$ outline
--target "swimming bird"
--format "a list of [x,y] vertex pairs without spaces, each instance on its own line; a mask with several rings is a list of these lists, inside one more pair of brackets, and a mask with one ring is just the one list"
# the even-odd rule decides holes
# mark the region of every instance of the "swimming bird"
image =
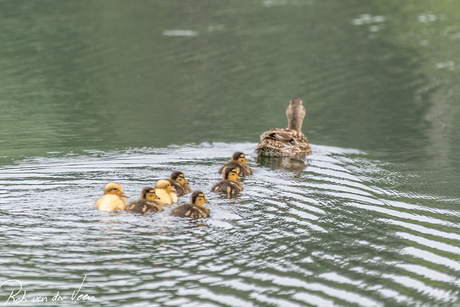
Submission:
[[155,186],[155,189],[156,195],[161,199],[156,202],[162,206],[169,205],[170,205],[174,203],[177,203],[177,195],[171,185],[170,181],[166,179],[161,179],[163,180],[158,180]]
[[209,210],[202,205],[205,203],[209,203],[205,198],[204,192],[198,191],[194,191],[191,196],[190,203],[184,204],[173,210],[170,214],[172,216],[182,217],[199,218],[205,218],[209,216]]
[[130,213],[135,213],[144,214],[148,212],[157,212],[163,210],[162,205],[156,202],[161,199],[156,195],[155,189],[151,187],[147,187],[142,190],[141,195],[141,199],[131,203],[126,207],[126,211]]
[[104,195],[97,200],[95,206],[96,209],[104,211],[125,210],[127,203],[126,198],[129,198],[129,196],[125,195],[120,185],[114,182],[109,182],[111,183],[106,184],[104,188]]
[[228,167],[224,169],[223,173],[223,180],[220,181],[211,188],[211,191],[216,193],[223,194],[227,194],[228,197],[239,192],[243,190],[242,184],[238,182],[235,180],[240,179],[240,178],[237,173],[237,168],[228,168]]
[[275,128],[263,133],[260,137],[260,141],[255,151],[257,154],[265,156],[288,156],[293,157],[302,155],[311,154],[311,148],[306,137],[301,131],[303,120],[305,116],[305,109],[302,104],[302,99],[295,97],[290,100],[290,104],[285,112],[288,119],[288,128],[283,129]]
[[226,164],[218,171],[221,175],[226,167],[234,168],[238,168],[237,172],[239,176],[244,176],[251,175],[251,168],[247,165],[245,164],[247,160],[244,153],[242,152],[235,152],[232,156],[231,160],[226,163]]
[[176,191],[177,196],[182,196],[187,194],[191,192],[191,188],[190,188],[188,183],[185,179],[184,173],[179,171],[174,171],[171,175],[169,180],[172,186]]

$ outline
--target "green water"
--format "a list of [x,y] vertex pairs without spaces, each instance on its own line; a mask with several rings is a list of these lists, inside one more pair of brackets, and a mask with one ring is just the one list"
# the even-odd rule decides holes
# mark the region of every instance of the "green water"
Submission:
[[[348,1],[176,1],[146,1],[136,4],[119,1],[82,1],[64,4],[57,1],[2,1],[0,9],[2,46],[0,68],[2,115],[2,154],[12,158],[52,151],[142,146],[160,146],[207,141],[257,141],[260,133],[274,126],[285,126],[284,110],[291,96],[300,96],[306,103],[305,134],[315,143],[384,152],[409,158],[434,159],[441,153],[453,159],[458,137],[458,114],[457,91],[459,32],[456,1],[425,1],[415,6],[412,2]],[[164,36],[166,30],[192,30],[197,36]],[[370,21],[357,26],[353,23],[363,14],[371,14]],[[435,21],[420,22],[421,14],[435,17]],[[440,69],[435,65],[453,62],[453,66]]]
[[[404,246],[418,230],[431,238],[441,230],[453,235],[448,243],[455,252],[441,250],[440,255],[454,262],[458,261],[458,246],[460,158],[460,3],[456,0],[419,1],[257,0],[53,1],[0,1],[0,150],[2,205],[2,220],[9,221],[18,201],[26,203],[30,220],[17,220],[18,232],[35,222],[33,209],[62,199],[86,209],[81,230],[97,220],[92,205],[105,181],[117,180],[131,188],[134,195],[151,179],[165,177],[176,165],[184,168],[197,186],[205,191],[217,177],[207,178],[208,174],[241,146],[249,155],[263,132],[273,127],[286,127],[285,110],[291,97],[299,96],[307,109],[302,131],[319,152],[306,162],[287,163],[249,160],[256,169],[255,178],[246,182],[249,192],[240,199],[244,204],[243,220],[260,213],[251,211],[251,200],[262,204],[265,193],[281,191],[283,201],[288,203],[297,196],[282,194],[291,188],[304,204],[319,198],[318,210],[330,210],[321,225],[327,234],[316,238],[329,256],[305,256],[296,247],[307,238],[291,241],[272,258],[283,262],[283,256],[308,263],[308,274],[291,267],[284,269],[288,276],[313,283],[329,284],[322,279],[315,280],[312,276],[328,267],[347,276],[340,284],[358,297],[348,302],[340,294],[312,287],[310,295],[327,296],[327,300],[315,299],[289,288],[289,282],[279,281],[269,303],[257,289],[267,283],[260,271],[251,278],[247,263],[236,268],[255,285],[254,292],[243,294],[231,287],[208,290],[228,294],[236,300],[226,304],[236,306],[245,304],[283,306],[289,303],[323,305],[333,302],[340,305],[409,304],[435,304],[439,302],[436,292],[417,285],[408,290],[393,282],[403,266],[407,270],[405,256],[421,245],[431,253],[430,243],[423,242],[415,247]],[[332,242],[341,242],[341,235],[360,241],[358,229],[365,229],[376,234],[366,241],[382,246],[376,250],[388,263],[377,259],[361,273],[368,286],[354,288],[357,276],[330,262],[329,255],[353,264],[353,251],[328,246]],[[355,186],[354,181],[364,181],[359,188],[386,205],[399,204],[425,227],[428,222],[414,217],[420,215],[449,221],[437,224],[436,231],[407,228],[405,217],[381,211],[367,211],[367,200],[352,197],[360,206],[350,205],[343,194],[331,193],[340,185]],[[423,277],[420,282],[456,297],[459,276],[457,265],[439,260],[442,274],[453,268],[452,281],[443,284]],[[235,227],[246,234],[243,247],[234,251],[235,257],[244,256],[253,244],[261,244],[253,229],[240,220]],[[372,271],[384,276],[392,261],[403,261],[388,271],[385,294],[373,290]],[[36,266],[36,273],[54,281],[80,280],[80,275],[45,274],[56,269],[51,263],[43,272]],[[148,175],[149,165],[131,165],[126,155],[132,151],[133,157],[152,164],[158,175]],[[17,256],[25,252],[12,242],[2,240],[2,250]],[[338,183],[329,173],[342,168],[354,176]],[[89,258],[97,257],[98,251],[91,238],[83,236],[79,244],[88,243]],[[3,275],[21,279],[22,266],[8,266]],[[224,233],[210,231],[206,240],[211,243],[213,236],[225,238],[226,245],[239,236],[226,238]],[[209,304],[226,305],[225,300],[201,293]],[[370,218],[376,225],[343,226],[358,221],[361,214],[363,221]],[[85,167],[98,157],[103,166],[98,172]],[[187,282],[180,282],[174,299],[189,291]],[[41,192],[35,202],[27,198],[31,186]],[[260,235],[276,231],[285,220],[279,225],[260,229]],[[123,297],[123,304],[137,301],[128,290]],[[147,275],[141,275],[140,289],[149,289]],[[283,207],[271,202],[266,217]],[[66,191],[78,192],[84,201],[75,201]],[[122,245],[126,253],[142,254],[129,245]],[[160,153],[164,162],[143,157]],[[99,300],[98,304],[110,306],[115,299]],[[265,253],[255,253],[254,262],[261,261]],[[279,185],[266,192],[263,183]],[[47,288],[38,282],[32,285],[38,291]],[[193,245],[201,234],[191,231]],[[78,168],[61,170],[60,166],[73,164]],[[212,250],[226,254],[231,252],[214,246]],[[109,273],[103,273],[100,280],[112,280]],[[349,242],[348,248],[359,251],[359,247]],[[306,199],[302,198],[313,189],[319,189]],[[26,273],[24,279],[34,280],[35,276]],[[421,266],[430,267],[427,258],[423,260]],[[357,214],[343,213],[342,206]],[[102,296],[108,289],[100,289],[95,292]],[[197,274],[198,266],[185,274]],[[56,256],[44,253],[44,260]],[[165,265],[174,266],[174,257]]]

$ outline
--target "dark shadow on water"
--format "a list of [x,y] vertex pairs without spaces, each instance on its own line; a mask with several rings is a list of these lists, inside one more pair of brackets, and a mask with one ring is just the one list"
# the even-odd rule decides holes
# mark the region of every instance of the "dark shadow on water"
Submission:
[[305,156],[293,158],[289,157],[276,157],[262,156],[258,156],[255,160],[258,166],[268,167],[275,170],[277,169],[281,169],[293,172],[299,174],[305,169],[308,165],[305,160]]

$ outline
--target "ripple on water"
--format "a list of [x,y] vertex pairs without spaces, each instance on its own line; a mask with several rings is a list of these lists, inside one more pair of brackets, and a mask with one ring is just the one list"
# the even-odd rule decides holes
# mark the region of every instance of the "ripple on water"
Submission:
[[[460,272],[460,232],[457,221],[458,211],[440,206],[434,195],[409,195],[392,188],[391,181],[381,179],[386,176],[395,182],[400,175],[383,170],[379,162],[370,160],[361,152],[330,147],[313,146],[315,154],[304,161],[285,159],[255,160],[252,152],[256,144],[214,144],[175,146],[159,149],[138,149],[109,152],[90,151],[85,155],[69,155],[30,159],[0,169],[0,230],[2,234],[0,267],[5,277],[21,280],[29,295],[53,296],[58,290],[68,296],[79,286],[86,273],[84,292],[95,296],[101,306],[125,305],[139,306],[302,306],[306,304],[318,306],[351,305],[370,306],[457,303]],[[98,212],[93,207],[106,182],[117,181],[135,200],[144,186],[153,185],[159,178],[166,178],[176,169],[182,170],[193,188],[205,191],[210,202],[211,218],[193,221],[168,216],[172,208],[159,213],[142,216],[119,213]],[[229,199],[209,193],[210,187],[221,178],[217,171],[220,165],[229,159],[233,151],[245,151],[254,174],[245,179],[243,194]],[[188,201],[189,196],[183,196],[180,201]],[[69,300],[69,305],[80,304]]]

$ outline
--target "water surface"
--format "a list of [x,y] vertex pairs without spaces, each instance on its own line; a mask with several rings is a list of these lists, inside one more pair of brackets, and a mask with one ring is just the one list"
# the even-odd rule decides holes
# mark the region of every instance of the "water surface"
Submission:
[[[30,159],[18,165],[3,168],[0,172],[0,183],[3,188],[1,230],[6,244],[2,248],[2,271],[7,272],[10,279],[20,279],[28,294],[52,297],[58,290],[69,297],[87,274],[83,292],[97,299],[87,303],[103,306],[125,305],[148,306],[164,305],[187,306],[301,306],[307,304],[321,306],[344,305],[379,306],[388,305],[410,305],[458,302],[459,252],[458,200],[446,198],[433,201],[429,195],[411,194],[392,188],[400,179],[397,173],[385,170],[379,162],[369,160],[363,152],[323,146],[313,146],[314,152],[306,161],[249,158],[254,174],[244,180],[244,190],[240,196],[228,199],[208,192],[213,184],[219,180],[218,168],[234,150],[249,152],[257,145],[252,143],[202,145],[106,152],[91,152],[84,156],[78,155]],[[207,192],[211,218],[193,221],[168,216],[171,208],[157,214],[142,216],[123,213],[107,213],[94,210],[94,202],[102,193],[104,181],[117,180],[134,199],[141,189],[168,175],[175,169],[183,169],[192,188]]]
[[[41,305],[128,306],[357,306],[421,306],[458,304],[460,164],[459,104],[460,34],[458,0],[418,1],[215,0],[92,1],[65,2],[53,0],[33,1],[0,1],[0,240],[2,281],[9,279],[21,280],[29,298],[36,294],[51,297],[59,290],[69,297],[87,274],[83,289],[97,301],[46,302]],[[255,174],[244,180],[244,192],[232,200],[209,194],[211,219],[193,221],[169,218],[168,211],[146,217],[96,212],[93,207],[107,181],[117,181],[135,199],[142,188],[178,169],[185,173],[193,188],[207,192],[219,178],[216,171],[236,150],[248,153]],[[303,131],[313,145],[313,154],[302,161],[283,159],[258,159],[252,153],[262,131],[287,125],[284,113],[290,97],[301,97],[307,110]],[[2,287],[0,301],[6,301],[9,292]]]

